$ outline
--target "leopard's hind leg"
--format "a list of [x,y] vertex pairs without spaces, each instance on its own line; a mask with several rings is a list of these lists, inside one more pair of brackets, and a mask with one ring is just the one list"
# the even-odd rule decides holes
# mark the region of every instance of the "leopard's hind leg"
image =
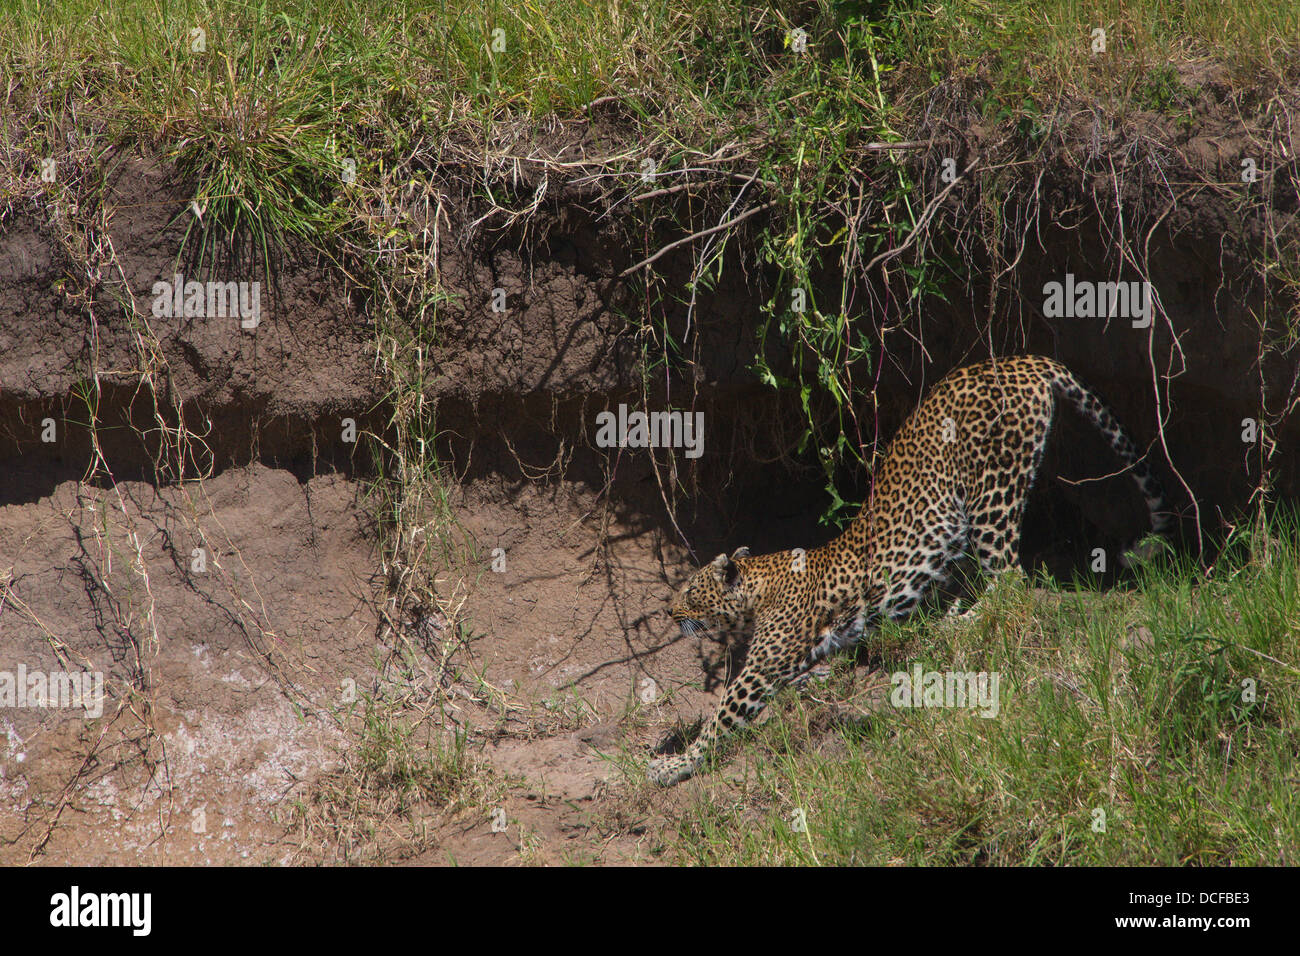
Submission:
[[995,587],[999,576],[1020,570],[1020,548],[1023,519],[1027,499],[1043,457],[1047,436],[1045,429],[1039,436],[1028,461],[1019,471],[993,486],[982,490],[970,506],[971,522],[970,543],[981,569],[989,580],[980,595],[972,601],[956,601],[948,613],[964,618],[970,618],[979,602]]
[[941,506],[929,508],[914,530],[919,543],[914,553],[902,552],[904,556],[884,583],[884,596],[879,605],[881,617],[901,621],[919,608],[934,587],[944,585],[950,578],[954,563],[968,551],[971,543],[972,525],[966,508],[959,495],[948,496]]

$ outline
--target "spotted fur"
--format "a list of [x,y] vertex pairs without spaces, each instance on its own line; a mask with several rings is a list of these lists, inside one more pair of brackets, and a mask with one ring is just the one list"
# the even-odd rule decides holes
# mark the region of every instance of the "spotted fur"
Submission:
[[[1037,355],[1001,358],[955,370],[934,386],[891,443],[876,476],[871,499],[843,533],[821,548],[751,556],[747,548],[718,556],[689,579],[674,598],[670,613],[686,635],[707,627],[752,634],[746,663],[695,742],[682,754],[653,759],[648,776],[666,786],[696,773],[717,740],[750,722],[782,687],[801,677],[827,655],[855,643],[886,619],[901,619],[916,611],[932,588],[948,580],[957,559],[970,555],[990,577],[1018,566],[1022,515],[1054,421],[1057,402],[1064,398],[1105,436],[1146,499],[1153,534],[1164,534],[1170,525],[1160,484],[1108,407],[1057,361]],[[1144,559],[1151,542],[1135,550]]]

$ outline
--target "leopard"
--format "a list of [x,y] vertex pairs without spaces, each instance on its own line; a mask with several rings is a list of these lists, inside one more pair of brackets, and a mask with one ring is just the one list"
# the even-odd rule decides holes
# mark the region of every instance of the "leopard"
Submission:
[[866,502],[841,534],[821,547],[753,555],[747,546],[719,554],[685,581],[672,600],[669,615],[688,639],[709,629],[749,636],[745,662],[694,741],[681,753],[652,758],[647,772],[651,782],[667,787],[695,775],[723,740],[752,722],[782,688],[806,680],[812,669],[831,655],[852,647],[887,621],[902,621],[918,611],[947,584],[961,561],[978,566],[989,586],[966,607],[960,597],[947,612],[966,619],[1003,574],[1019,568],[1022,518],[1061,402],[1070,405],[1103,435],[1145,499],[1151,529],[1119,558],[1125,568],[1147,561],[1168,536],[1172,522],[1162,484],[1109,406],[1059,361],[1040,355],[1014,355],[991,359],[952,370],[931,388],[886,448]]

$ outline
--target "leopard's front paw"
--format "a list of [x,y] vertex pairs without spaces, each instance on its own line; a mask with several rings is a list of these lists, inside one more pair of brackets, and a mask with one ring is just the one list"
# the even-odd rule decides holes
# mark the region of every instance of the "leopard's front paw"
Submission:
[[675,784],[691,776],[696,769],[692,762],[684,755],[670,755],[656,758],[650,761],[647,773],[649,781],[659,786],[667,787]]

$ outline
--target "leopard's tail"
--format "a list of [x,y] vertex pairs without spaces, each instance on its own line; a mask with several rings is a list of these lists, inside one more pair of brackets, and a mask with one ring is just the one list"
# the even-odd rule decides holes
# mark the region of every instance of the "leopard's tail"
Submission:
[[[1123,463],[1144,497],[1150,518],[1151,534],[1166,538],[1173,525],[1172,515],[1167,509],[1167,502],[1162,484],[1141,455],[1136,446],[1107,404],[1074,377],[1070,371],[1058,363],[1054,363],[1052,386],[1058,397],[1066,399],[1077,411],[1100,431]],[[1135,546],[1131,551],[1139,562],[1147,560],[1159,545],[1147,539]],[[1132,563],[1126,555],[1120,559],[1125,567]]]

